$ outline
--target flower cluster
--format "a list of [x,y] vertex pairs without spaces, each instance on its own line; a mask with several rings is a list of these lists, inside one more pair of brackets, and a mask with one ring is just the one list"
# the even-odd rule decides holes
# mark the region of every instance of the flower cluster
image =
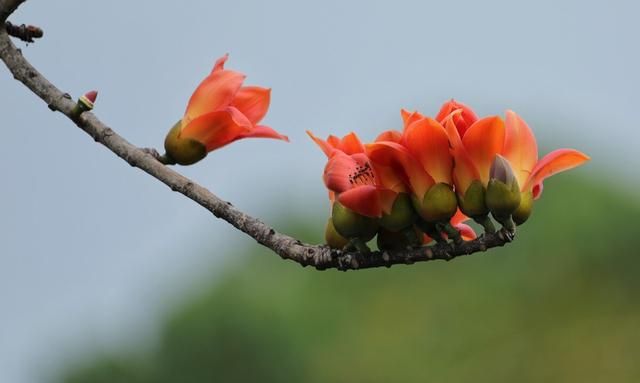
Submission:
[[307,132],[328,158],[323,177],[332,205],[332,215],[327,224],[326,241],[333,248],[351,247],[367,251],[366,243],[377,235],[378,246],[382,249],[399,249],[449,238],[458,241],[476,238],[474,231],[462,222],[471,218],[483,226],[486,232],[496,231],[489,215],[510,231],[528,219],[531,213],[534,199],[540,198],[543,180],[556,173],[576,167],[589,159],[584,153],[571,149],[556,150],[539,159],[535,137],[525,121],[512,111],[507,111],[505,119],[495,116],[480,118],[466,105],[452,100],[445,103],[435,118],[425,116],[418,112],[401,111],[404,126],[402,131],[389,130],[379,135],[373,143],[363,144],[353,132],[341,138],[331,136],[323,140]]

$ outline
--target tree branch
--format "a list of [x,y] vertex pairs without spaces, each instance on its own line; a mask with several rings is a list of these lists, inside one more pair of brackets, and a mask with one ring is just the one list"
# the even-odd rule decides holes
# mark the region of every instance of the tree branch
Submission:
[[[77,115],[73,111],[76,104],[67,93],[64,93],[46,79],[24,58],[20,50],[15,47],[5,29],[0,28],[0,56],[17,81],[21,82],[46,103],[51,110],[60,112],[72,120],[77,126],[132,166],[140,169],[166,185],[172,190],[182,194],[200,205],[217,217],[226,221],[285,259],[291,260],[305,266],[312,266],[320,270],[335,268],[341,270],[352,270],[412,263],[439,259],[450,260],[456,257],[484,251],[490,248],[502,246],[513,239],[513,234],[503,229],[493,234],[486,234],[474,240],[457,244],[452,242],[407,249],[406,251],[379,251],[366,254],[336,250],[323,245],[313,245],[305,244],[294,238],[278,232],[258,219],[250,216],[235,208],[231,203],[224,201],[205,188],[157,161],[152,154],[131,144],[98,119],[93,113],[87,112]],[[0,23],[4,22],[9,15],[25,0],[0,0]]]

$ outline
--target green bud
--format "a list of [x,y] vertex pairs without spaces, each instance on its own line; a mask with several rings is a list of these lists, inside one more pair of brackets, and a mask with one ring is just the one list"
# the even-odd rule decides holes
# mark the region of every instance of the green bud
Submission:
[[496,155],[491,167],[490,174],[490,179],[487,188],[485,199],[486,205],[495,217],[508,217],[518,208],[521,199],[519,186],[508,161],[499,155]]
[[325,234],[325,240],[327,245],[332,248],[337,249],[343,249],[349,242],[349,240],[340,235],[336,230],[333,224],[333,219],[329,218],[326,225]]
[[383,214],[379,221],[380,226],[390,231],[398,232],[413,225],[417,218],[417,215],[413,207],[410,196],[405,193],[399,193],[394,202],[390,214]]
[[413,203],[414,207],[418,213],[425,221],[433,223],[438,222],[445,222],[451,220],[457,209],[457,198],[450,185],[443,183],[439,183],[432,186],[425,194],[421,200],[413,196]]
[[458,194],[458,201],[461,211],[466,215],[472,218],[486,216],[489,212],[485,200],[485,196],[486,192],[485,188],[480,180],[474,180],[467,189],[463,195]]
[[371,240],[376,234],[379,226],[377,221],[377,219],[358,214],[347,208],[338,202],[334,202],[332,212],[332,220],[335,230],[342,236],[346,238],[358,238],[367,241]]
[[421,244],[420,239],[422,238],[422,234],[416,227],[410,227],[405,230],[396,232],[381,228],[377,236],[377,245],[380,250],[404,250],[408,247],[418,246]]
[[206,146],[197,140],[180,137],[181,125],[181,121],[178,121],[169,132],[166,137],[164,143],[166,155],[180,165],[191,165],[205,158],[207,154]]
[[520,204],[516,210],[512,213],[512,217],[516,225],[520,225],[527,221],[530,216],[532,212],[533,204],[533,195],[531,191],[527,192],[521,193],[521,200]]

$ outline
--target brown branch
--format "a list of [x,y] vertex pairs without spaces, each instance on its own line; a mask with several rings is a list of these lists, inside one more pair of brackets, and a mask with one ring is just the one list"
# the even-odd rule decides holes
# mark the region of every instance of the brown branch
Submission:
[[[131,144],[98,119],[93,113],[85,112],[78,116],[73,111],[76,104],[68,95],[57,88],[36,70],[22,55],[21,51],[14,46],[6,32],[3,28],[0,32],[0,56],[17,81],[21,82],[46,103],[51,110],[60,112],[70,118],[77,126],[132,166],[140,169],[157,179],[175,191],[191,199],[212,213],[253,238],[259,243],[271,249],[282,257],[296,262],[304,266],[312,266],[320,270],[335,268],[340,270],[361,269],[399,264],[410,264],[421,261],[439,260],[450,260],[456,257],[484,251],[490,248],[502,246],[513,239],[513,234],[504,229],[494,234],[487,234],[475,240],[461,243],[445,243],[408,249],[404,251],[374,252],[367,254],[340,251],[321,245],[317,246],[305,244],[294,238],[277,232],[259,220],[244,213],[236,208],[230,203],[222,200],[205,188],[157,161],[152,154]],[[24,0],[0,0],[0,22],[4,21]]]

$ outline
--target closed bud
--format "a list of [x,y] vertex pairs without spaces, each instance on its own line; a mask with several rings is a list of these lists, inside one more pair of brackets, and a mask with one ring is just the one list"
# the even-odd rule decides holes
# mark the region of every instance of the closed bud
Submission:
[[463,194],[457,194],[458,201],[461,211],[466,215],[473,218],[481,217],[487,215],[489,211],[486,204],[485,199],[486,189],[480,180],[474,180]]
[[417,218],[417,215],[415,211],[409,195],[405,193],[399,193],[394,202],[390,214],[383,214],[379,221],[380,226],[390,231],[397,232],[409,227],[413,225]]
[[520,204],[521,199],[519,186],[514,174],[508,161],[500,155],[496,155],[491,167],[490,174],[490,179],[487,188],[485,200],[486,205],[495,217],[507,217],[511,215]]
[[181,137],[181,121],[178,121],[173,127],[166,136],[164,144],[167,157],[174,162],[183,165],[191,165],[205,158],[207,154],[206,146],[202,143],[194,139]]
[[516,210],[512,213],[512,217],[516,225],[520,225],[527,221],[532,212],[533,202],[533,195],[531,191],[527,192],[521,193],[521,200],[520,204]]
[[329,218],[326,225],[325,234],[325,240],[327,245],[332,248],[337,249],[343,249],[349,242],[349,240],[340,235],[336,230],[333,224],[332,218]]
[[449,221],[455,213],[457,209],[457,198],[450,185],[443,183],[438,183],[429,188],[421,200],[414,196],[413,200],[413,204],[418,214],[426,221],[432,223]]
[[338,202],[334,202],[332,210],[332,220],[335,230],[342,236],[349,239],[357,238],[365,241],[369,241],[375,236],[379,226],[377,220],[377,219],[361,215],[347,208]]

